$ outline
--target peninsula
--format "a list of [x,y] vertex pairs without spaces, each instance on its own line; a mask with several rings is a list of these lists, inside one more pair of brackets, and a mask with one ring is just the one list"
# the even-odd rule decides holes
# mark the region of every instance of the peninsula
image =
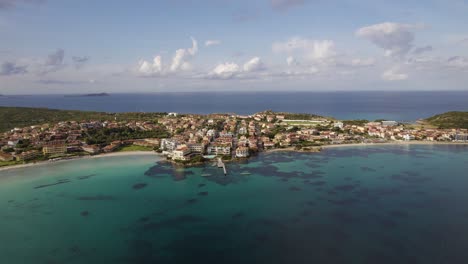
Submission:
[[265,111],[249,115],[225,114],[211,114],[207,115],[168,113],[108,113],[30,108],[0,107],[0,149],[0,166],[6,166],[48,160],[55,160],[106,153],[128,151],[151,151],[160,153],[174,162],[185,164],[194,164],[202,162],[208,158],[219,157],[224,160],[244,159],[257,152],[272,150],[318,151],[323,147],[356,144],[383,143],[439,143],[468,142],[468,112],[450,112],[419,121],[413,124],[405,124],[389,120],[342,120],[310,114],[305,114]]

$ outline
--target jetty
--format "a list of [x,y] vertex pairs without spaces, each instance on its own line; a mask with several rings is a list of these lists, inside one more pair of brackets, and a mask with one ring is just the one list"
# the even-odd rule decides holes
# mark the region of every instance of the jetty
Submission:
[[218,168],[223,168],[224,173],[225,177],[227,175],[227,171],[224,163],[221,159],[221,158],[218,157],[218,159],[217,164]]

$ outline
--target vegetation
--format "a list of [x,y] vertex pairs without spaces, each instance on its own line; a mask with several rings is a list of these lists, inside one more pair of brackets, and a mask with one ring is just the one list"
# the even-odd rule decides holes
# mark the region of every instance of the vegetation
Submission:
[[151,147],[142,146],[134,145],[130,145],[128,146],[124,146],[118,149],[117,151],[119,152],[123,152],[140,151],[153,151],[153,148]]
[[310,120],[320,118],[324,118],[321,116],[313,114],[301,113],[284,113],[285,119],[292,120]]
[[170,136],[168,132],[162,127],[157,130],[146,131],[133,129],[128,127],[122,128],[110,128],[92,129],[88,130],[84,136],[87,144],[109,144],[114,141],[127,140],[131,139],[154,138],[165,138]]
[[76,120],[74,121],[89,120],[99,120],[101,121],[106,120],[131,121],[135,120],[144,121],[148,121],[153,120],[167,113],[110,113],[86,111],[66,110],[59,110],[43,108],[6,107],[0,107],[0,132],[4,132],[17,127],[22,127],[34,125],[39,125],[47,123],[57,123],[63,121],[69,121]]
[[424,120],[425,121],[431,125],[437,126],[437,127],[442,129],[449,128],[463,128],[468,129],[468,112],[463,112],[451,111],[453,112],[448,112],[431,117]]
[[343,124],[346,125],[350,125],[363,126],[370,121],[362,119],[361,119],[359,120],[347,120],[343,121]]

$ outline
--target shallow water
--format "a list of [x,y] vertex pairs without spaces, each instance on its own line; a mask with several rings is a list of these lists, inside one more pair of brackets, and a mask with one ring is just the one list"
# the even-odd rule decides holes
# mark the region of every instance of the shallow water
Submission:
[[122,157],[105,157],[97,159],[81,160],[0,172],[0,263],[314,263],[466,263],[468,255],[468,194],[465,189],[468,184],[468,148],[464,146],[409,146],[354,147],[328,149],[320,153],[304,153],[282,152],[262,154],[243,163],[227,163],[228,177],[223,176],[222,171],[210,165],[181,169],[166,163],[157,163],[154,156]]

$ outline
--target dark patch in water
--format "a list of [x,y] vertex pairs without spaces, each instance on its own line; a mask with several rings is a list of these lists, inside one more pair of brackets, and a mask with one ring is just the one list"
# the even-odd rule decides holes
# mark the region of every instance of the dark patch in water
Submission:
[[203,192],[199,192],[198,195],[201,196],[207,196],[208,194],[209,193],[205,191]]
[[352,198],[347,198],[349,199],[333,200],[327,200],[331,203],[337,205],[344,206],[348,206],[353,205],[358,202],[359,202],[359,200]]
[[107,195],[98,195],[94,196],[82,196],[77,198],[77,200],[88,201],[102,201],[111,200],[115,200],[115,197]]
[[8,200],[8,203],[13,203],[15,201],[13,200]]
[[322,186],[326,184],[326,182],[324,181],[315,181],[317,182],[312,182],[311,185],[318,186]]
[[81,252],[81,248],[77,245],[73,245],[73,246],[69,248],[69,251],[73,254],[80,254]]
[[149,221],[150,219],[150,217],[144,216],[146,217],[142,217],[137,221],[144,223]]
[[240,218],[244,216],[244,213],[242,212],[238,212],[231,216],[232,219],[236,219]]
[[135,184],[131,187],[135,190],[139,190],[144,188],[149,184],[145,183],[138,183],[136,184]]
[[336,186],[335,189],[341,191],[351,191],[355,189],[357,187],[353,185],[338,185],[340,186]]
[[308,201],[305,203],[309,206],[314,206],[317,204],[313,201]]
[[88,179],[92,177],[96,176],[96,174],[89,174],[91,175],[78,176],[77,179],[80,180]]
[[206,221],[205,219],[197,216],[189,215],[183,215],[170,219],[165,220],[158,222],[154,222],[145,224],[143,227],[144,230],[158,230],[166,228],[177,228],[181,226],[182,225],[189,224],[198,223]]
[[89,215],[89,211],[82,211],[80,214],[81,216],[86,217]]
[[395,217],[401,218],[405,218],[408,217],[408,212],[400,210],[394,210],[389,212],[390,216]]
[[376,170],[372,168],[365,166],[361,166],[360,169],[361,171],[366,172],[375,172]]
[[432,180],[432,178],[427,176],[419,176],[419,173],[417,172],[408,171],[404,171],[399,174],[393,174],[391,177],[393,180],[400,181],[411,184],[420,183],[424,183],[428,181]]
[[291,191],[301,191],[301,188],[294,186],[292,186],[288,189]]
[[195,198],[191,198],[193,199],[189,199],[185,202],[188,204],[193,204],[197,202],[197,199]]
[[207,185],[203,183],[199,183],[201,184],[198,184],[198,188],[200,188],[205,186]]
[[50,184],[38,185],[40,186],[35,186],[34,189],[37,189],[49,187],[62,184],[68,183],[71,181],[67,179],[61,179],[63,180],[59,180],[55,183]]
[[340,222],[345,223],[349,223],[354,222],[357,220],[351,214],[345,211],[335,211],[330,214],[330,216]]

